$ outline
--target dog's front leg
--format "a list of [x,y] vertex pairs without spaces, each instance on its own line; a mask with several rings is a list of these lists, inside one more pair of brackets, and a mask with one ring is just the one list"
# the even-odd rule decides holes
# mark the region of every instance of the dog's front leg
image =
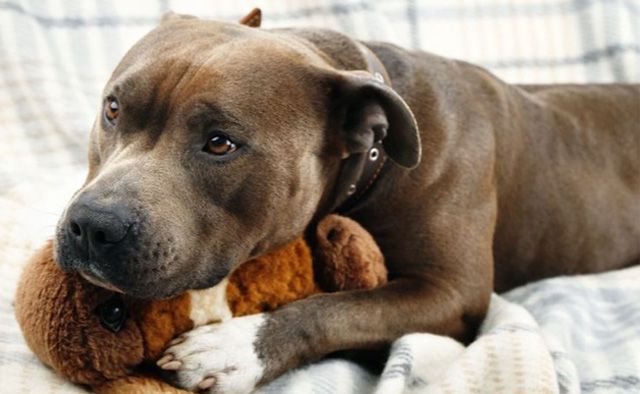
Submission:
[[338,350],[372,348],[387,344],[406,333],[424,331],[448,335],[461,339],[468,338],[481,318],[468,313],[460,293],[440,278],[424,276],[418,279],[398,279],[379,289],[319,295],[289,305],[275,312],[236,318],[224,323],[200,327],[182,336],[167,352],[160,364],[163,368],[176,370],[176,384],[188,389],[209,389],[216,393],[234,393],[249,392],[260,384],[269,381],[290,369]]

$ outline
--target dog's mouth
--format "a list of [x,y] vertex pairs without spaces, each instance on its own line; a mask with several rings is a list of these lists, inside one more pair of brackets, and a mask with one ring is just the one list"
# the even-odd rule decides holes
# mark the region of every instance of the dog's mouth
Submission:
[[115,292],[125,294],[122,290],[112,284],[108,283],[102,276],[100,272],[96,270],[90,265],[89,267],[91,272],[87,272],[83,270],[80,270],[79,273],[82,277],[90,283],[96,286]]

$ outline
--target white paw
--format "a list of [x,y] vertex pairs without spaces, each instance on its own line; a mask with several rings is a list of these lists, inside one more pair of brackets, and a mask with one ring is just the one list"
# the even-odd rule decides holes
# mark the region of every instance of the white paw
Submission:
[[265,319],[264,314],[258,314],[229,320],[227,322],[202,326],[184,334],[172,342],[162,358],[157,363],[162,369],[175,371],[175,383],[186,389],[193,390],[208,390],[213,393],[248,393],[252,391],[263,376],[264,366],[258,357],[254,348],[258,330]]

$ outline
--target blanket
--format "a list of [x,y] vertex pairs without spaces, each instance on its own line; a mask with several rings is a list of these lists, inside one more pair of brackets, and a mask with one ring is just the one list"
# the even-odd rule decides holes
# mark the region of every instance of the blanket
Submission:
[[[336,29],[363,39],[382,40],[480,64],[509,82],[527,83],[640,81],[640,2],[636,0],[405,0],[260,0],[249,3],[236,1],[158,0],[124,1],[0,0],[0,251],[0,392],[42,392],[63,393],[84,392],[82,388],[69,384],[44,367],[26,347],[13,314],[12,301],[22,264],[43,241],[54,234],[56,221],[73,191],[81,185],[86,171],[87,136],[100,101],[101,89],[124,52],[141,36],[156,25],[161,15],[168,10],[235,22],[255,5],[264,9],[264,27],[313,26]],[[260,390],[265,393],[461,393],[472,392],[495,393],[603,393],[640,392],[640,268],[629,269],[597,275],[546,280],[493,297],[489,313],[477,339],[467,347],[448,338],[418,332],[398,339],[393,345],[382,375],[376,375],[352,362],[332,358],[290,372]]]

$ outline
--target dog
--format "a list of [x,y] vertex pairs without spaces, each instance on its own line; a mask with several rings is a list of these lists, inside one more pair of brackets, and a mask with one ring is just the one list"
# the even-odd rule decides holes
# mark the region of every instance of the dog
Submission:
[[88,176],[63,213],[56,231],[55,253],[62,269],[78,272],[97,285],[143,298],[169,297],[188,289],[213,287],[241,263],[279,247],[304,232],[326,214],[338,210],[357,220],[374,236],[386,258],[391,282],[379,289],[318,295],[289,305],[274,312],[232,319],[225,323],[201,327],[175,340],[157,364],[172,373],[178,386],[224,393],[249,391],[292,368],[344,349],[377,349],[408,332],[432,332],[469,342],[486,314],[491,295],[540,278],[621,268],[640,262],[640,85],[578,85],[512,86],[477,66],[383,43],[358,41],[340,33],[316,29],[260,29],[256,13],[245,18],[245,25],[202,20],[170,13],[126,54],[107,83],[90,138]]

